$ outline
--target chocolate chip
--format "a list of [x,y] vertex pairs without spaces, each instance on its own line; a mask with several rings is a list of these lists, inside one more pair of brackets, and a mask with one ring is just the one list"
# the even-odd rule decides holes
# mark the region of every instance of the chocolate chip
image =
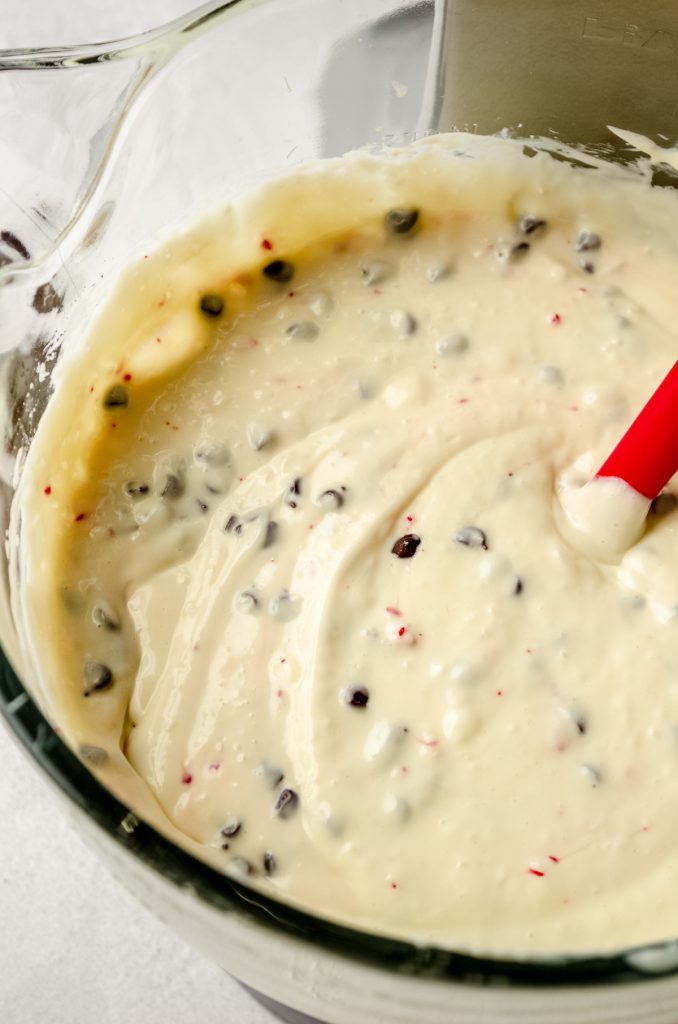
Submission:
[[513,596],[517,596],[521,595],[524,589],[524,584],[522,580],[518,577],[515,582],[513,589]]
[[294,268],[293,264],[285,260],[280,259],[276,259],[263,267],[263,274],[270,279],[282,284],[289,282],[294,274]]
[[92,621],[97,628],[104,629],[111,632],[116,632],[120,630],[120,618],[110,606],[103,601],[94,605],[91,616]]
[[245,857],[232,857],[229,863],[229,868],[234,874],[246,877],[252,875],[254,871],[252,864]]
[[265,851],[262,856],[262,864],[264,873],[269,877],[273,875],[277,872],[277,861],[273,853],[269,851]]
[[469,340],[467,336],[460,332],[456,332],[438,340],[435,345],[436,351],[441,357],[445,357],[453,355],[462,355],[469,347]]
[[580,772],[583,778],[594,788],[604,781],[604,775],[600,767],[589,763],[580,766]]
[[409,209],[405,208],[397,208],[388,212],[385,217],[385,228],[395,234],[405,234],[411,232],[419,220],[419,211],[414,208]]
[[289,788],[284,788],[279,793],[273,808],[273,814],[284,820],[290,819],[296,811],[299,803],[298,794],[293,790]]
[[113,385],[106,393],[103,400],[103,406],[108,409],[115,408],[123,408],[128,406],[128,391],[123,385]]
[[33,308],[40,314],[46,314],[56,310],[59,311],[63,308],[63,296],[57,292],[50,282],[46,282],[38,287],[35,292],[33,297],[32,304]]
[[601,237],[595,233],[584,230],[579,233],[574,246],[577,252],[582,252],[595,251],[601,248],[602,242]]
[[108,754],[106,750],[98,746],[86,744],[81,744],[78,749],[81,758],[91,765],[98,766],[106,762],[108,758]]
[[581,268],[585,273],[592,274],[595,272],[595,265],[590,261],[582,261],[580,264]]
[[293,323],[287,327],[285,332],[290,339],[294,341],[313,341],[319,336],[319,326],[312,321],[302,321]]
[[221,828],[220,833],[223,837],[231,839],[238,835],[242,831],[243,824],[241,820],[234,816],[230,816],[225,822]]
[[274,432],[269,428],[257,423],[249,423],[246,429],[247,440],[250,446],[253,450],[258,451],[262,449],[272,441],[275,437]]
[[229,452],[227,446],[217,443],[206,443],[200,445],[195,448],[193,455],[195,461],[200,464],[211,467],[224,466],[229,463]]
[[664,491],[653,500],[650,507],[650,511],[657,516],[664,516],[674,511],[678,505],[678,497],[670,492]]
[[375,286],[383,283],[392,277],[396,271],[393,265],[385,261],[379,260],[372,260],[362,265],[361,270],[363,281],[366,286]]
[[290,594],[287,590],[283,590],[275,597],[270,600],[269,605],[269,614],[278,621],[287,622],[295,618],[299,613],[301,609],[302,598],[297,595]]
[[201,297],[199,305],[200,310],[207,316],[213,318],[217,317],[223,312],[224,306],[224,300],[220,295],[212,293],[207,293]]
[[418,325],[416,318],[410,313],[403,309],[395,309],[390,313],[389,320],[391,326],[398,332],[401,337],[407,337],[416,332]]
[[465,526],[460,529],[454,534],[453,539],[458,544],[471,548],[481,548],[488,551],[488,546],[486,534],[480,529],[474,526]]
[[257,592],[252,588],[248,588],[240,591],[234,596],[234,606],[237,611],[242,614],[251,614],[255,612],[259,605],[259,598]]
[[261,549],[265,549],[271,547],[277,541],[279,530],[279,525],[277,521],[271,520],[266,524],[263,539],[261,545]]
[[263,780],[263,781],[270,789],[275,790],[282,782],[284,778],[284,773],[280,768],[263,760],[254,770],[254,774]]
[[345,499],[344,495],[340,490],[334,489],[328,489],[320,494],[316,500],[317,505],[327,511],[335,511],[343,506]]
[[366,687],[359,685],[353,685],[348,687],[343,691],[341,696],[343,703],[355,708],[364,708],[368,705],[369,699],[369,692]]
[[420,537],[414,534],[406,534],[396,540],[391,550],[394,555],[401,559],[412,558],[415,554],[421,542]]
[[112,686],[113,680],[113,674],[111,670],[107,665],[97,662],[87,662],[84,667],[83,672],[85,687],[83,691],[84,696],[88,697],[91,693],[105,690]]
[[179,498],[184,494],[185,486],[183,479],[180,475],[173,473],[169,473],[166,477],[163,487],[160,493],[160,497],[170,500],[175,500]]
[[149,484],[139,484],[133,481],[128,481],[124,487],[125,493],[130,497],[135,499],[148,494],[150,490]]
[[526,215],[521,217],[518,222],[518,228],[523,234],[530,235],[538,235],[543,234],[547,227],[547,223],[545,219],[538,217]]
[[302,482],[301,478],[295,478],[289,485],[283,498],[284,503],[289,507],[293,509],[297,508],[298,503],[297,499],[302,493]]
[[572,719],[578,731],[581,735],[585,735],[588,730],[588,722],[584,715],[580,712],[572,712]]

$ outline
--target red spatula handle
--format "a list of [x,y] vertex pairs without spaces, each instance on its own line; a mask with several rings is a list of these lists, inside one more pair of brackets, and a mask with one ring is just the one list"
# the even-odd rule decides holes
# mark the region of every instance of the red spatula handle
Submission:
[[665,485],[678,470],[678,365],[677,361],[599,470],[596,476],[621,478],[637,491],[649,499],[656,497]]

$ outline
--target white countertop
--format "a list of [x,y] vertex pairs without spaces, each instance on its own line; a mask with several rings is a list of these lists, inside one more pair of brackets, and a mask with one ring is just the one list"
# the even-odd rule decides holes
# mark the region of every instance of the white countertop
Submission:
[[0,980],[0,1019],[3,1024],[224,1024],[273,1024],[274,1018],[261,1008],[225,973],[193,951],[132,898],[89,851],[65,818],[59,801],[37,767],[28,760],[0,721]]

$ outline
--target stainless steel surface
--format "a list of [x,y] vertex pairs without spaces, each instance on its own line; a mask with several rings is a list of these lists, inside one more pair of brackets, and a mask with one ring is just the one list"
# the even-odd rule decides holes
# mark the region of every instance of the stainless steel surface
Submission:
[[678,138],[678,4],[673,0],[449,0],[437,4],[433,51],[438,60],[429,83],[429,99],[422,125],[443,130],[454,128],[493,133],[509,127],[522,135],[556,135],[566,142],[593,145],[613,142],[605,126],[611,124],[654,137]]

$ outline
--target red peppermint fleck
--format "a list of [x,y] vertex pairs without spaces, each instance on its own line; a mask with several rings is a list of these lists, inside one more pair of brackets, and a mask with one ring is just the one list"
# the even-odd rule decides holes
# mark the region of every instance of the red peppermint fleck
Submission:
[[149,258],[148,255],[144,255],[143,259],[146,260]]
[[548,858],[552,863],[559,863],[561,859],[553,855],[549,855]]
[[398,884],[394,882],[391,882],[390,884],[390,888],[393,890],[397,890],[398,888]]
[[47,485],[44,489],[44,494],[48,496],[52,493],[52,489],[50,485]]
[[281,658],[280,660],[280,664],[285,664],[286,662],[286,658]]
[[401,637],[405,635],[406,631],[406,627],[400,627],[398,631],[398,636]]
[[458,404],[467,404],[469,400],[469,399],[465,397],[458,400]]
[[550,322],[555,325],[560,324],[561,322],[561,318],[560,314],[556,313],[555,313],[550,317]]
[[288,292],[288,297],[292,298],[293,297],[295,296],[295,292],[296,291],[292,290]]
[[113,422],[111,424],[111,429],[116,429],[117,427],[117,423]]
[[265,250],[268,251],[272,250],[273,246],[270,240],[266,238],[264,238],[261,243],[261,247]]
[[414,522],[414,518],[412,515],[408,515],[407,514],[406,519],[408,523],[412,523]]
[[583,294],[587,294],[588,293],[588,289],[585,287],[580,287],[579,286],[578,291]]
[[279,699],[281,699],[283,696],[284,698],[284,690],[282,689],[278,689],[276,694]]
[[503,696],[503,692],[502,690],[498,690],[497,692],[496,690],[496,695],[499,697]]
[[221,766],[221,762],[211,762],[209,765],[209,770],[213,772],[215,772],[219,770]]
[[193,779],[192,775],[185,770],[182,775],[182,779],[181,780],[182,784],[186,785],[190,785],[192,783]]
[[544,877],[545,873],[543,871],[533,868],[529,868],[529,873],[537,877]]
[[439,740],[435,739],[418,739],[418,742],[422,745],[429,748],[436,748],[439,744]]
[[389,614],[399,617],[401,617],[402,613],[400,609],[396,607],[392,606],[387,606],[385,610]]
[[124,374],[123,379],[126,383],[132,380],[132,374],[128,372]]
[[155,341],[157,344],[161,344],[162,342],[161,338],[160,337],[156,337]]
[[75,516],[75,522],[80,522],[86,519],[86,513],[81,512]]

